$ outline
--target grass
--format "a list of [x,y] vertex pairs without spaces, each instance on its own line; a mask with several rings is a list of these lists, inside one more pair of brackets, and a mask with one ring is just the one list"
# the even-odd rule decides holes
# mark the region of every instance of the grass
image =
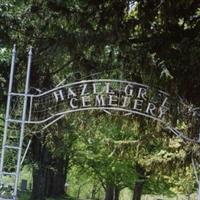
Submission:
[[19,200],[29,200],[30,198],[31,193],[29,192],[24,192],[20,194],[19,195]]
[[[142,200],[155,200],[159,199],[166,200],[186,200],[189,198],[186,196],[182,195],[178,195],[172,198],[160,195],[161,196],[147,195],[143,195],[142,198]],[[21,182],[22,179],[26,179],[28,188],[30,190],[32,181],[31,168],[27,166],[24,166],[22,170],[20,182]],[[120,192],[120,200],[132,200],[132,192],[130,189],[126,188]],[[90,194],[90,189],[91,185],[87,186],[88,185],[84,185],[84,186],[81,190],[80,198],[81,197],[83,198],[80,200],[90,200],[86,197]],[[68,191],[71,196],[76,196],[76,191],[78,189],[73,187],[76,186],[77,186],[75,182],[72,181],[69,188],[68,187]],[[30,198],[31,192],[29,191],[25,192],[21,192],[20,197],[19,195],[19,200],[29,200]],[[70,198],[66,196],[66,197],[54,199],[55,198],[50,198],[46,200],[77,200],[77,198]],[[197,198],[197,194],[193,194],[192,196],[191,194],[190,200],[196,200]],[[104,193],[105,192],[101,191],[101,200],[103,200]],[[75,190],[75,192],[70,191],[72,190]],[[6,181],[10,181],[12,180],[8,180]]]
[[[160,196],[156,195],[143,195],[142,198],[142,200],[159,200],[157,199],[164,200],[186,200],[189,198],[183,195],[179,195],[175,197],[171,198],[166,197],[161,195]],[[129,191],[125,189],[120,195],[120,200],[130,200],[132,199],[132,195]],[[30,198],[31,192],[24,192],[19,196],[19,200],[30,200]],[[62,198],[49,198],[46,200],[77,200],[76,198],[64,197]],[[196,194],[192,194],[194,195],[191,195],[190,200],[196,200],[197,198]],[[78,199],[81,200],[91,200],[89,199]]]
[[[30,200],[31,194],[31,192],[29,191],[25,192],[22,192],[19,196],[19,200]],[[67,197],[57,198],[47,198],[47,200],[77,200],[75,198],[69,197],[65,196]]]

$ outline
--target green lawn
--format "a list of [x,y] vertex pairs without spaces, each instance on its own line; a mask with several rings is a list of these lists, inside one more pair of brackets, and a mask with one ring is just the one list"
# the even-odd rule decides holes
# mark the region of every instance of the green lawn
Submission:
[[[165,200],[185,200],[189,199],[187,196],[179,195],[172,198],[160,195],[161,196],[147,195],[143,195],[142,200],[156,200],[160,199]],[[20,183],[22,179],[26,179],[27,180],[27,184],[29,190],[32,181],[31,170],[28,166],[24,166],[22,170],[20,181]],[[120,192],[120,200],[132,200],[132,192],[130,189],[126,188]],[[86,196],[88,196],[88,191],[89,193],[90,189],[89,187],[92,185],[85,185],[85,188],[82,188],[81,196],[82,198],[81,200],[89,200]],[[20,196],[19,200],[29,200],[30,198],[30,192],[23,192]],[[71,192],[74,188],[72,186],[74,185],[73,182],[71,187],[73,188],[69,188],[69,191],[68,191],[71,196],[76,196],[75,193]],[[190,196],[190,200],[196,200],[197,198],[197,194],[194,194]],[[66,200],[67,198],[58,198],[55,200]],[[69,199],[68,197],[68,200],[77,200],[76,198],[72,199]],[[102,193],[101,198],[103,198],[104,195]],[[53,200],[55,199],[47,199],[49,200]],[[102,200],[104,200],[103,199],[99,199]],[[84,196],[85,198],[83,198]],[[86,194],[87,192],[87,195]]]
[[[175,197],[171,198],[166,197],[161,195],[160,196],[150,195],[143,195],[142,200],[159,200],[157,199],[162,200],[185,200],[189,199],[187,196],[179,195]],[[131,196],[131,192],[127,189],[126,189],[122,192],[121,192],[120,196],[120,200],[131,200],[132,194]],[[19,200],[29,200],[30,198],[30,192],[23,192],[25,193],[21,194]],[[46,200],[78,200],[74,198],[73,199],[71,198],[58,198],[56,199],[50,198]],[[190,200],[196,200],[197,198],[196,194],[190,195]],[[79,199],[82,200],[91,200],[89,199]],[[103,200],[102,198],[101,200]]]

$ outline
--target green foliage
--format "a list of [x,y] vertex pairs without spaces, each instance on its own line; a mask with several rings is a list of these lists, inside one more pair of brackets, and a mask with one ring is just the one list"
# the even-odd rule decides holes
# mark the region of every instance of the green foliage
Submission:
[[[111,76],[119,78],[127,77],[133,81],[138,81],[167,91],[173,95],[180,95],[190,103],[199,106],[200,77],[199,56],[200,51],[199,44],[199,17],[200,11],[198,2],[193,0],[170,1],[134,1],[114,0],[104,1],[78,0],[74,1],[54,0],[45,1],[37,0],[18,1],[14,0],[7,0],[0,3],[0,88],[0,98],[1,110],[5,109],[6,95],[8,82],[11,47],[15,42],[19,51],[16,62],[17,70],[14,87],[16,91],[22,91],[26,62],[24,52],[29,45],[34,46],[34,52],[31,81],[31,87],[46,89],[52,88],[66,77],[68,81],[90,78],[92,73],[104,72],[101,76],[107,78]],[[157,123],[135,116],[134,118],[121,116],[118,112],[115,116],[106,116],[101,113],[89,112],[82,114],[70,115],[67,119],[50,128],[41,138],[41,147],[47,147],[52,159],[69,156],[71,166],[75,167],[75,176],[79,177],[79,170],[84,170],[84,177],[90,176],[105,188],[107,183],[113,183],[121,189],[125,187],[132,188],[137,179],[145,178],[145,193],[166,193],[179,192],[188,193],[193,192],[196,187],[190,165],[190,158],[192,154],[199,160],[199,145],[186,144],[180,139],[162,130]],[[54,164],[50,162],[47,167],[56,171]],[[137,166],[143,169],[143,174],[138,172]],[[37,162],[33,166],[41,167]],[[186,172],[187,176],[179,176]],[[29,154],[30,160],[35,159]],[[106,75],[107,70],[112,71]],[[7,160],[12,159],[8,155]],[[178,123],[176,118],[174,123]]]

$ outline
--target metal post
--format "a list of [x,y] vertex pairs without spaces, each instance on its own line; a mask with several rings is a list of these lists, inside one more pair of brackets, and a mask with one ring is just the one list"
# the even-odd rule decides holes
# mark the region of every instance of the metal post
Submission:
[[200,200],[200,180],[199,178],[198,187],[198,200]]
[[10,109],[11,95],[13,83],[13,78],[15,65],[16,53],[16,45],[14,45],[12,52],[12,56],[11,67],[10,74],[9,85],[8,92],[7,103],[5,119],[4,132],[2,146],[1,160],[0,165],[0,179],[1,183],[0,184],[2,184],[2,174],[3,170],[4,156],[5,150],[4,146],[6,145],[7,134],[8,124],[9,115]]
[[20,133],[20,137],[19,148],[17,160],[17,166],[16,173],[15,186],[13,194],[14,199],[18,198],[17,197],[17,188],[19,176],[20,171],[20,167],[22,150],[23,141],[24,137],[25,123],[26,117],[27,103],[29,86],[30,72],[32,56],[32,47],[30,47],[28,55],[27,73],[26,76],[25,90],[24,95],[24,103],[23,107],[22,120]]
[[194,164],[196,163],[195,162],[193,158],[193,153],[192,155],[192,165],[194,173],[196,180],[197,185],[198,183],[198,189],[197,194],[198,200],[200,200],[200,176],[198,176],[197,167],[199,168],[200,164],[199,166],[199,163]]

